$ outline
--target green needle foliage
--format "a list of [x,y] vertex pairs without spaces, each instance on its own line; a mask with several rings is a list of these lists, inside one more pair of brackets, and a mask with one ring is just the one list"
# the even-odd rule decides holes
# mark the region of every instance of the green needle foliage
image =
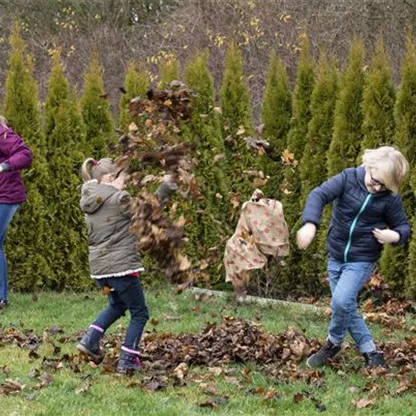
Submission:
[[308,126],[311,119],[310,105],[312,92],[315,84],[314,63],[309,54],[309,40],[305,34],[301,41],[301,51],[299,59],[298,66],[295,90],[293,96],[293,110],[290,129],[287,140],[287,148],[293,155],[295,163],[290,165],[285,168],[285,178],[284,185],[286,189],[284,200],[284,205],[287,219],[289,226],[293,227],[296,221],[299,219],[301,211],[300,201],[301,183],[299,173],[299,162],[302,157],[306,143],[306,139],[308,131]]
[[[354,39],[351,44],[349,56],[348,64],[342,76],[339,93],[335,106],[333,131],[332,139],[327,154],[327,163],[328,177],[332,177],[346,168],[355,166],[363,138],[362,126],[363,120],[362,107],[364,80],[364,73],[363,69],[365,52],[362,41],[358,39]],[[319,250],[322,258],[326,258],[326,240],[331,210],[328,206],[324,212],[319,235]]]
[[49,259],[54,266],[54,272],[47,283],[48,288],[60,290],[66,288],[80,288],[90,285],[88,274],[88,252],[84,226],[84,218],[79,206],[80,190],[80,169],[83,159],[81,151],[85,144],[85,131],[80,110],[78,105],[76,91],[69,91],[69,83],[65,76],[59,53],[55,53],[52,59],[52,68],[47,91],[45,119],[45,132],[47,152],[47,158],[51,174],[51,180],[47,185],[46,199],[48,206],[48,221],[52,236],[49,244],[51,251]]
[[[338,72],[334,60],[328,61],[325,53],[321,53],[319,68],[315,85],[312,93],[310,110],[311,112],[311,119],[308,128],[307,140],[302,158],[299,167],[299,172],[302,183],[301,188],[301,205],[304,206],[309,193],[327,179],[326,170],[322,168],[327,164],[326,156],[332,137],[334,115],[334,111],[338,90]],[[320,290],[320,278],[323,272],[324,260],[324,256],[319,257],[319,240],[316,239],[305,254],[301,263],[302,277],[300,284],[304,286],[308,293],[313,293]]]
[[[244,81],[242,54],[234,40],[230,45],[226,56],[225,67],[220,94],[221,99],[222,121],[223,133],[230,165],[231,190],[233,194],[232,198],[234,202],[233,207],[238,207],[240,203],[249,199],[253,191],[253,187],[250,178],[250,170],[255,176],[255,172],[258,163],[246,144],[245,138],[249,135],[253,135],[253,130],[250,99],[248,91]],[[231,216],[234,220],[239,216],[237,211],[233,210]]]
[[348,64],[342,77],[339,94],[335,107],[333,135],[328,152],[327,162],[328,170],[328,177],[332,177],[346,168],[355,166],[363,138],[362,128],[363,118],[362,108],[364,77],[363,67],[364,55],[364,48],[361,40],[355,39],[351,45]]
[[209,264],[208,273],[213,276],[217,275],[219,280],[221,276],[218,272],[222,265],[222,255],[224,251],[225,242],[231,232],[229,228],[229,179],[227,175],[227,164],[225,156],[225,149],[220,122],[219,107],[215,107],[215,94],[214,81],[207,65],[208,53],[198,53],[190,62],[185,71],[185,79],[188,87],[193,91],[192,102],[193,113],[192,118],[185,132],[191,142],[195,144],[198,163],[195,169],[195,175],[201,196],[200,201],[189,201],[188,214],[184,215],[192,217],[192,223],[188,226],[186,234],[190,236],[190,245],[193,249],[191,255],[199,261]]
[[[292,102],[291,93],[286,68],[284,62],[276,57],[274,50],[270,56],[263,102],[262,113],[263,128],[262,135],[270,143],[274,150],[275,154],[281,154],[286,148],[287,135],[290,127],[290,123],[292,108]],[[268,197],[275,199],[280,199],[280,186],[283,180],[283,166],[280,160],[271,160],[265,157],[263,165],[265,175],[271,177],[263,190]]]
[[[51,61],[52,63],[51,72],[48,85],[48,90],[45,104],[44,129],[46,141],[48,141],[48,135],[54,130],[56,121],[56,115],[59,110],[61,103],[68,99],[70,90],[69,83],[64,74],[64,68],[61,62],[61,54],[59,50],[57,50],[52,53]],[[48,148],[49,143],[46,143]]]
[[286,261],[286,265],[283,270],[283,277],[282,286],[292,285],[291,282],[299,279],[300,271],[301,257],[299,251],[295,245],[296,233],[298,228],[302,210],[303,208],[300,203],[301,191],[301,181],[299,173],[299,161],[301,160],[306,142],[308,127],[311,117],[310,105],[312,92],[315,84],[314,63],[309,54],[309,40],[305,34],[301,40],[301,50],[298,65],[296,84],[293,96],[291,126],[287,140],[287,148],[294,158],[293,162],[285,166],[283,188],[284,192],[283,203],[285,215],[291,234],[290,243],[291,241],[290,254]]
[[129,126],[133,119],[129,114],[128,109],[128,105],[131,99],[139,96],[144,97],[149,86],[149,82],[148,77],[146,72],[143,68],[138,66],[135,62],[131,62],[128,67],[126,72],[125,81],[125,93],[123,93],[120,99],[120,119],[119,123],[121,131],[127,131]]
[[[363,128],[364,138],[361,146],[361,150],[377,148],[382,145],[393,144],[394,140],[395,126],[394,116],[395,94],[395,89],[392,77],[391,69],[386,51],[382,40],[379,40],[371,60],[365,83],[363,94]],[[361,164],[361,159],[359,156],[357,164]]]
[[160,81],[159,84],[159,88],[163,88],[168,85],[173,81],[179,79],[180,75],[179,67],[179,63],[176,56],[172,54],[170,54],[161,60],[159,67],[159,77]]
[[[416,49],[410,33],[409,33],[406,40],[406,52],[403,59],[401,73],[401,82],[397,96],[394,112],[396,126],[395,145],[401,150],[408,160],[413,171],[413,173],[416,160],[416,146],[415,142],[416,124]],[[380,263],[380,270],[383,277],[398,293],[405,293],[414,297],[416,294],[416,278],[414,262],[415,258],[415,239],[413,234],[410,243],[410,253],[409,250],[409,245],[394,247],[389,245],[385,247]],[[410,180],[407,180],[402,187],[402,197],[405,208],[410,221],[414,219],[416,198],[411,186]]]
[[110,147],[115,141],[114,129],[110,107],[104,88],[103,75],[103,71],[99,63],[98,56],[94,52],[88,68],[84,75],[84,79],[83,94],[80,102],[82,115],[86,128],[86,139],[87,143],[86,150],[86,154],[97,159],[104,157],[108,157]]
[[47,279],[51,276],[54,265],[49,262],[51,248],[49,244],[51,231],[46,219],[47,209],[44,199],[45,189],[50,180],[46,163],[44,138],[41,131],[38,95],[38,88],[33,76],[33,63],[30,57],[24,54],[25,44],[20,34],[20,27],[19,22],[15,22],[10,37],[10,50],[5,90],[5,115],[12,127],[22,138],[31,149],[34,155],[34,160],[30,169],[24,171],[23,176],[27,192],[27,201],[16,215],[8,231],[7,242],[7,250],[11,284],[16,288],[26,290],[42,286]]

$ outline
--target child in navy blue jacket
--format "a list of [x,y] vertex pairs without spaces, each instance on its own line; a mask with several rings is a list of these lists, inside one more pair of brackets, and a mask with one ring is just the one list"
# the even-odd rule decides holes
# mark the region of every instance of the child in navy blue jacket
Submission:
[[313,190],[308,196],[302,218],[302,227],[297,234],[297,244],[300,249],[306,249],[312,241],[320,222],[323,209],[326,204],[333,202],[332,214],[327,239],[327,249],[329,253],[328,271],[331,293],[331,318],[327,340],[322,349],[308,358],[307,365],[311,367],[323,366],[336,356],[347,333],[350,333],[359,350],[364,356],[367,367],[385,366],[382,352],[377,350],[371,334],[358,309],[357,298],[359,291],[369,279],[373,271],[375,262],[379,259],[384,244],[403,244],[409,239],[410,229],[400,196],[398,192],[409,171],[409,164],[403,155],[393,147],[384,146],[377,149],[365,150],[363,157],[363,165],[357,168],[348,168]]

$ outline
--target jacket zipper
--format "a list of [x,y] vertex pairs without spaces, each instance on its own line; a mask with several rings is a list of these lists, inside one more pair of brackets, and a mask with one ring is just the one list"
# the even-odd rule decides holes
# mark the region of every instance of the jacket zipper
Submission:
[[368,194],[358,213],[354,219],[351,225],[349,232],[349,236],[347,244],[344,251],[344,262],[347,262],[347,256],[351,246],[352,238],[352,234],[357,222],[359,217],[362,213],[368,204],[370,200],[372,195]]

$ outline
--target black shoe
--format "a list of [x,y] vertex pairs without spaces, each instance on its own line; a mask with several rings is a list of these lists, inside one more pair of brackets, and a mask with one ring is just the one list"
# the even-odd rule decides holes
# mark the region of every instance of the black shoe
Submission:
[[364,358],[366,363],[366,367],[370,369],[372,369],[378,367],[387,368],[387,366],[385,362],[383,353],[380,351],[375,350],[375,351],[367,353],[363,353]]
[[125,374],[125,373],[138,371],[142,369],[143,366],[137,354],[133,354],[126,351],[122,350],[120,356],[117,368],[117,372]]
[[95,329],[90,327],[87,332],[86,332],[77,346],[77,349],[92,359],[96,363],[100,363],[104,357],[104,353],[100,347],[100,341],[102,337],[101,333]]
[[312,355],[307,359],[306,363],[308,367],[320,367],[326,364],[332,360],[338,353],[341,349],[341,346],[337,346],[333,344],[330,340],[327,340],[323,347],[319,351]]
[[8,301],[6,300],[0,300],[0,310],[3,309],[5,309],[8,305]]

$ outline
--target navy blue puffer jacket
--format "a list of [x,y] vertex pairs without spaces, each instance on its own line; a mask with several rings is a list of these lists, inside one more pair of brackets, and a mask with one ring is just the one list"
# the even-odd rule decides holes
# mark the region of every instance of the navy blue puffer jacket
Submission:
[[346,169],[313,190],[308,196],[302,219],[302,224],[309,222],[313,223],[318,227],[320,223],[322,211],[325,205],[333,201],[332,216],[328,232],[327,247],[329,254],[337,260],[345,262],[374,262],[380,257],[382,246],[372,234],[374,228],[384,229],[388,228],[400,233],[399,245],[404,243],[410,238],[410,229],[400,196],[389,191],[372,194],[368,192],[364,182],[365,167]]

